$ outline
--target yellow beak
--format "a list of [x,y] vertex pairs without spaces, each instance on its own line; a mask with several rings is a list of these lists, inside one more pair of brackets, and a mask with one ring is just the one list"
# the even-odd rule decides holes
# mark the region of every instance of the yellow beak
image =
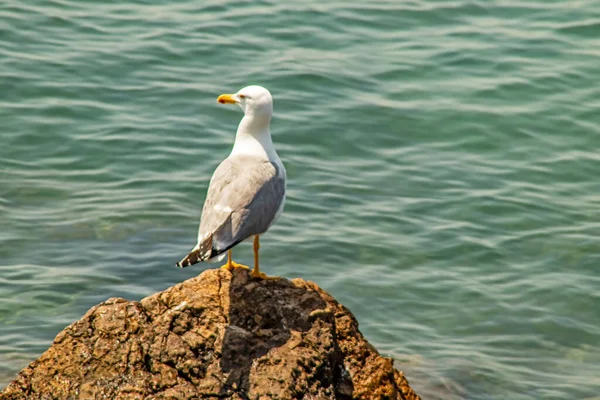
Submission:
[[222,104],[233,104],[237,103],[237,102],[233,96],[235,96],[232,94],[223,94],[218,97],[217,102],[221,103]]

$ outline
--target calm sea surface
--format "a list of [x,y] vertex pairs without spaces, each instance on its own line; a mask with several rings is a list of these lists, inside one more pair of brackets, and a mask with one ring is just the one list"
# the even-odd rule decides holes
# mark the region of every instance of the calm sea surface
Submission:
[[[272,135],[288,172],[288,201],[281,219],[262,240],[263,269],[270,274],[314,280],[355,312],[365,336],[385,355],[393,357],[423,399],[600,399],[600,1],[501,0],[324,1],[145,1],[3,0],[0,7],[0,388],[5,387],[20,369],[43,353],[57,333],[95,304],[115,295],[137,300],[202,272],[206,265],[180,270],[173,265],[193,246],[207,184],[214,168],[230,152],[241,111],[215,103],[217,96],[253,83],[269,87],[276,101]],[[234,251],[238,262],[251,262],[251,246],[245,243]]]

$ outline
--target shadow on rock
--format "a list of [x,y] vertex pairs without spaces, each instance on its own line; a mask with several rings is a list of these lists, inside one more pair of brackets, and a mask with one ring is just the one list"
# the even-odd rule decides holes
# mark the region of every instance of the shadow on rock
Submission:
[[[235,271],[229,290],[229,319],[224,338],[220,365],[223,373],[229,375],[219,395],[229,395],[235,392],[243,398],[249,398],[250,384],[250,373],[254,363],[273,349],[282,347],[292,339],[292,331],[299,337],[311,329],[311,319],[315,310],[323,310],[327,305],[317,292],[295,286],[292,282],[282,279],[261,281],[251,280],[246,271]],[[260,360],[264,364],[270,361]],[[297,341],[291,345],[298,345]]]

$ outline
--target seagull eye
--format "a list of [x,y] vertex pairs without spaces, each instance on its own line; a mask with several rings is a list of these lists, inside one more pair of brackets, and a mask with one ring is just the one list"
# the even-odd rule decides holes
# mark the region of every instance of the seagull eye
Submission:
[[245,99],[246,97],[246,95],[242,94],[241,94],[238,96],[242,99]]

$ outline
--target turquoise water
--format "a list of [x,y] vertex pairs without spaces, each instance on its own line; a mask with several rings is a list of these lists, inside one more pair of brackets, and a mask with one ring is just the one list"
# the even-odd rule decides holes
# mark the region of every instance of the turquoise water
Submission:
[[[240,111],[216,104],[216,96],[255,82],[270,88],[276,102],[272,136],[288,171],[288,201],[281,219],[262,240],[263,269],[270,274],[314,280],[355,312],[364,334],[384,355],[393,357],[423,399],[598,399],[600,392],[600,2],[596,1],[386,1],[366,2],[177,1],[170,4],[149,0],[118,3],[65,0],[25,1],[6,0],[0,9],[0,389],[48,347],[56,334],[95,304],[115,295],[137,300],[200,273],[207,265],[180,270],[173,266],[193,245],[204,195],[212,170],[230,151]],[[251,246],[245,244],[235,250],[236,260],[251,263]]]

